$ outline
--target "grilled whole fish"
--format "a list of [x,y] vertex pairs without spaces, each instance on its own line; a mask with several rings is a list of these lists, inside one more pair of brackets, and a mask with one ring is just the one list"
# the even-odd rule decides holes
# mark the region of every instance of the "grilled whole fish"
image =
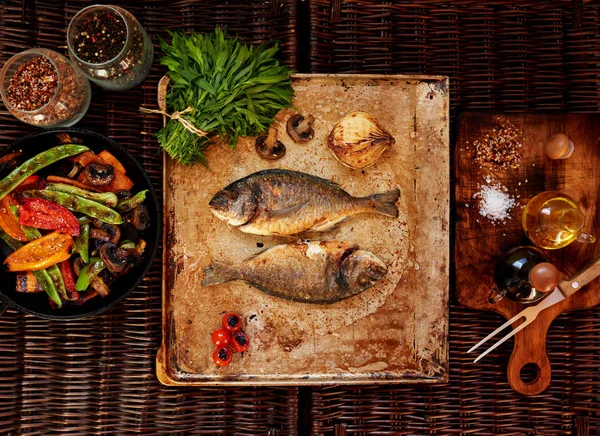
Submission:
[[401,194],[398,188],[388,192],[360,198],[351,196],[336,184],[330,181],[304,173],[287,170],[274,169],[256,172],[229,185],[220,191],[211,199],[209,206],[214,215],[233,226],[237,226],[242,232],[260,235],[292,235],[307,231],[325,231],[354,215],[361,213],[374,213],[394,217],[398,217],[398,209],[395,204]]
[[273,246],[244,261],[238,266],[217,262],[205,268],[202,286],[209,286],[236,280],[244,280],[265,293],[292,301],[309,303],[328,304],[356,295],[372,286],[387,273],[387,265],[371,252],[358,249],[356,245],[340,241],[302,241],[294,243]]

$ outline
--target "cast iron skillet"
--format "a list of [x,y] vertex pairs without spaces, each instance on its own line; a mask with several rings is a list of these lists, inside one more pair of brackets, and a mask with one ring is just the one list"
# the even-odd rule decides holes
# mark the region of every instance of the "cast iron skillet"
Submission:
[[[71,319],[89,317],[104,312],[122,300],[138,286],[148,271],[157,251],[162,221],[159,210],[157,197],[150,180],[140,164],[126,149],[116,142],[102,135],[91,131],[69,128],[59,128],[36,133],[23,137],[4,149],[0,151],[0,157],[12,151],[20,150],[24,152],[24,160],[61,143],[56,137],[57,133],[65,132],[71,136],[81,138],[86,146],[96,153],[106,149],[122,163],[134,184],[133,191],[149,190],[144,203],[148,209],[152,225],[140,235],[147,243],[142,262],[108,287],[112,291],[105,299],[98,296],[80,306],[71,306],[65,303],[61,309],[51,309],[46,293],[26,294],[16,292],[16,273],[9,273],[2,263],[11,250],[0,240],[0,301],[21,311],[48,319]],[[45,174],[43,169],[39,174]]]

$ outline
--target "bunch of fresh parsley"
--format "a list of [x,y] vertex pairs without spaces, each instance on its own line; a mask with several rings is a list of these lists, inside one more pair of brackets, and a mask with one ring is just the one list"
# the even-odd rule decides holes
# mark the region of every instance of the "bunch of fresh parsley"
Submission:
[[184,164],[207,163],[204,153],[216,134],[226,138],[230,147],[234,148],[239,136],[254,136],[266,130],[279,110],[291,106],[293,91],[290,78],[291,70],[279,63],[275,56],[278,50],[277,44],[248,45],[236,37],[229,37],[224,30],[218,28],[211,34],[187,34],[181,31],[169,32],[172,39],[170,44],[161,39],[160,43],[163,54],[160,63],[168,68],[170,78],[167,104],[172,111],[182,111],[189,107],[194,108],[182,116],[197,128],[210,134],[205,137],[190,132],[177,120],[169,119],[165,127],[158,134],[160,145],[175,160]]

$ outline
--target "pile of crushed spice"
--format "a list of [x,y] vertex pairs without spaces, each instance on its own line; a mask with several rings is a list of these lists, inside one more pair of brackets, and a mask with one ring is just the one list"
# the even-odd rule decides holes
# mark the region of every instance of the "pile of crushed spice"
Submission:
[[58,84],[58,75],[55,67],[49,60],[42,56],[38,56],[26,62],[18,67],[10,79],[7,91],[7,99],[10,104],[17,109],[23,111],[35,111],[48,103],[55,94]]
[[482,168],[489,167],[493,169],[515,169],[519,168],[521,161],[521,153],[523,145],[523,133],[509,121],[504,121],[500,126],[493,128],[492,133],[479,140],[475,140],[472,145],[474,149],[474,159]]
[[472,197],[480,199],[479,204],[479,211],[480,215],[488,219],[494,224],[501,222],[505,224],[506,220],[511,218],[510,211],[517,203],[513,197],[508,192],[509,189],[499,183],[491,183],[491,179],[487,179],[487,184],[481,185],[479,191]]

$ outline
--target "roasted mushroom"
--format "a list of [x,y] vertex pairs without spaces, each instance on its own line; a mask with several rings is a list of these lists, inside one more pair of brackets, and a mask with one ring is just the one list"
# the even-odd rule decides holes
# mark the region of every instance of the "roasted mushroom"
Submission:
[[77,277],[79,276],[83,267],[83,261],[79,256],[73,263],[73,271]]
[[125,249],[117,247],[115,244],[109,243],[105,243],[99,250],[99,254],[107,269],[113,274],[118,275],[126,274],[130,268],[137,264],[141,259],[140,254],[134,249]]
[[84,167],[80,164],[77,162],[75,162],[72,168],[67,175],[67,178],[74,179]]
[[93,289],[95,291],[103,298],[109,295],[110,291],[108,287],[101,278],[97,277],[95,277],[90,283],[90,285]]
[[108,164],[91,163],[86,166],[84,171],[84,175],[87,182],[94,186],[104,186],[109,184],[113,180],[114,176],[114,170],[113,166]]
[[314,122],[314,118],[311,114],[305,117],[300,114],[295,114],[290,117],[287,122],[286,129],[288,134],[292,139],[295,143],[301,143],[306,142],[313,138],[314,132],[312,126]]
[[272,124],[268,130],[268,136],[261,136],[257,137],[255,147],[257,152],[262,158],[270,160],[275,160],[283,157],[286,153],[286,147],[281,141],[277,140],[277,135],[278,131]]
[[[101,221],[95,218],[92,222],[95,228],[90,230],[90,238],[94,239],[99,239],[116,244],[118,243],[121,237],[121,231],[119,226],[109,224]],[[97,235],[101,237],[95,237],[92,235]]]
[[149,227],[151,222],[148,210],[145,205],[139,205],[132,211],[129,220],[135,229],[141,231],[145,230]]
[[110,235],[106,232],[100,229],[95,228],[90,230],[90,239],[94,239],[107,242],[110,240]]
[[132,197],[133,197],[133,193],[130,191],[124,190],[120,190],[116,192],[117,197],[119,201],[128,199]]

